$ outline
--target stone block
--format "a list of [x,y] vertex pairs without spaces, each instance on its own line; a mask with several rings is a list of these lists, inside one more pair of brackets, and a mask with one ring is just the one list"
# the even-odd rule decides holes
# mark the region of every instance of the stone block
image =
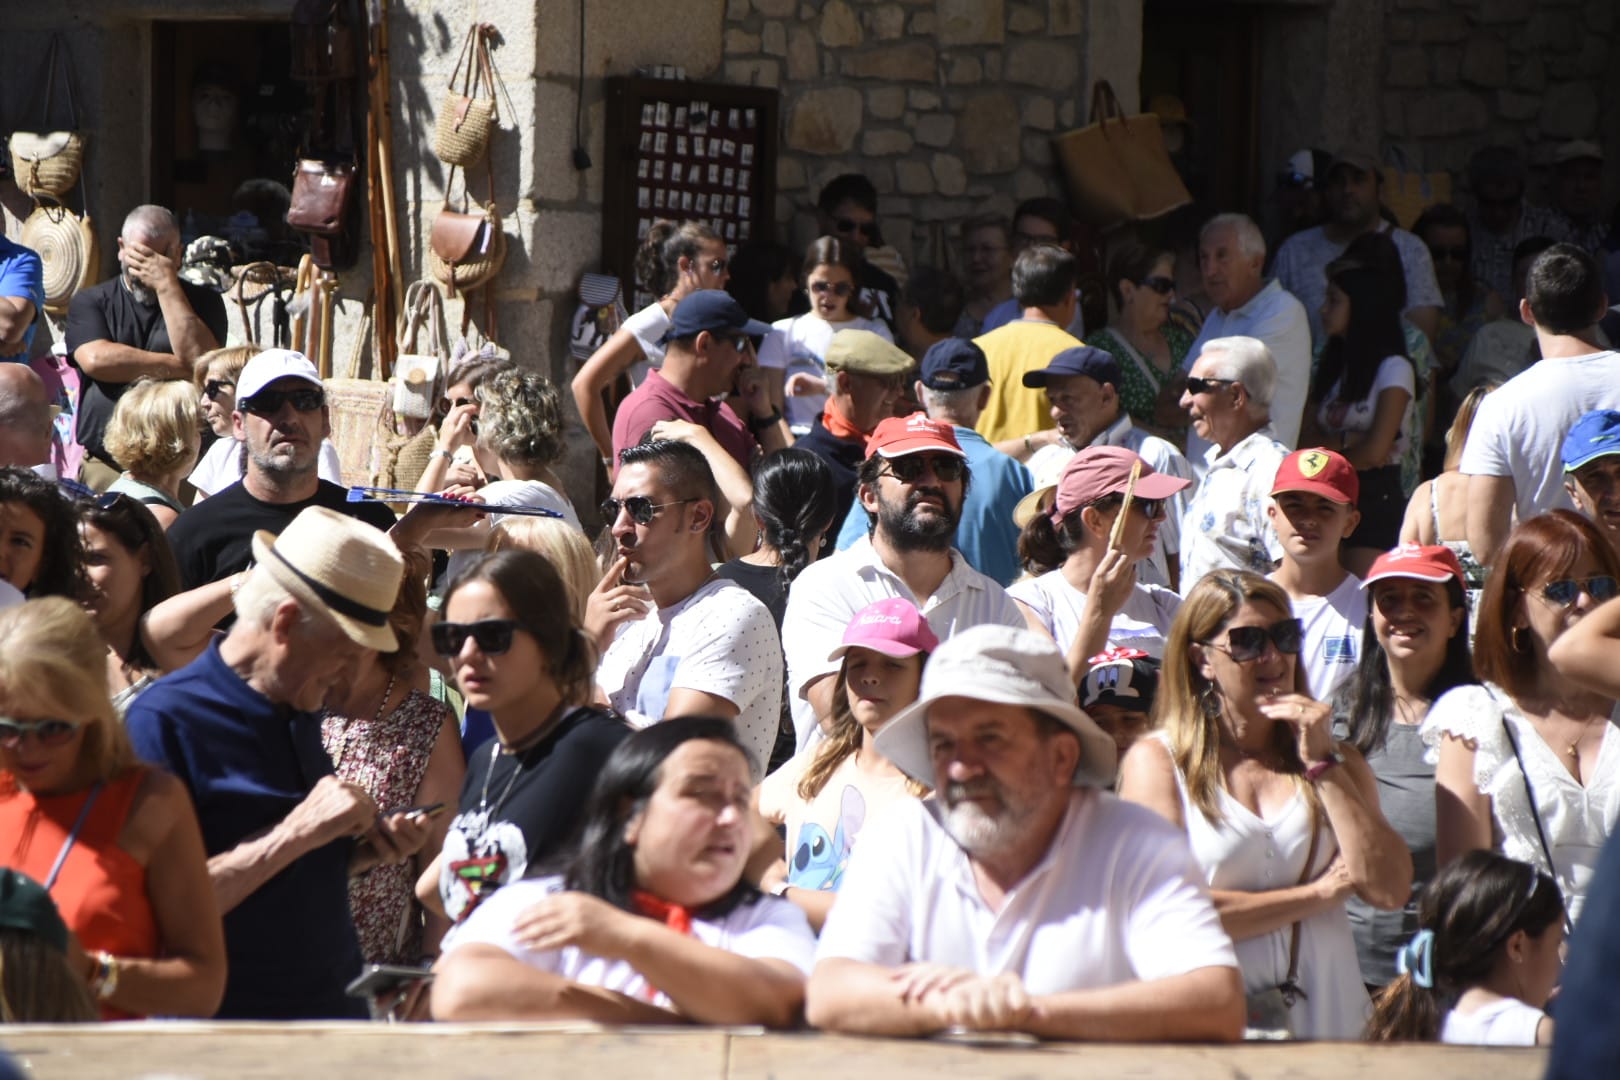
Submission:
[[1505,86],[1508,81],[1508,51],[1505,41],[1495,34],[1475,33],[1465,45],[1461,67],[1461,75],[1464,81],[1477,86],[1493,88]]
[[1483,0],[1474,13],[1475,20],[1481,23],[1521,23],[1529,17],[1534,7],[1534,0]]
[[1538,114],[1540,107],[1540,100],[1538,96],[1518,93],[1504,90],[1497,94],[1497,109],[1501,116],[1506,120],[1520,121],[1532,119]]
[[937,20],[932,11],[915,12],[911,17],[909,25],[910,34],[921,36],[933,35],[937,26]]
[[1615,6],[1611,0],[1593,0],[1584,6],[1583,10],[1587,31],[1600,36],[1609,34],[1614,28],[1616,17]]
[[[531,272],[522,276],[523,284],[533,284],[546,293],[567,292],[577,287],[579,268],[587,262],[594,261],[594,253],[600,251],[601,219],[599,211],[567,212],[548,209],[538,216],[537,223],[543,225],[543,232],[536,234],[528,231],[520,213],[518,225],[520,233],[529,233],[525,247],[528,252],[570,252],[570,259],[535,258],[531,265]],[[504,284],[515,284],[517,280],[508,275],[504,266],[500,281]]]
[[801,160],[791,155],[778,155],[777,188],[783,191],[793,191],[805,187],[807,180],[806,170]]
[[888,81],[933,83],[937,76],[935,50],[927,44],[914,42],[871,49],[844,57],[842,63],[843,75],[855,78],[880,78]]
[[1549,87],[1542,99],[1538,123],[1543,132],[1550,137],[1561,139],[1589,138],[1595,130],[1599,108],[1598,98],[1594,86],[1584,83],[1560,83]]
[[1405,111],[1403,94],[1386,92],[1382,96],[1382,113],[1384,133],[1390,137],[1401,137],[1406,134]]
[[1428,84],[1429,66],[1427,49],[1417,46],[1397,46],[1389,49],[1386,83],[1390,87],[1422,87]]
[[1050,166],[1052,162],[1051,142],[1049,137],[1043,134],[1026,134],[1022,140],[1022,154],[1024,163],[1035,166],[1046,167]]
[[1048,0],[1047,6],[1048,14],[1047,32],[1053,35],[1078,35],[1083,27],[1083,13],[1082,0]]
[[1454,85],[1459,81],[1462,57],[1462,49],[1455,46],[1438,46],[1431,49],[1433,82],[1438,87],[1446,87]]
[[896,189],[901,195],[913,196],[931,194],[935,188],[933,172],[926,163],[911,161],[901,161],[896,163],[895,171]]
[[1078,105],[1072,100],[1065,100],[1058,105],[1058,120],[1059,128],[1065,130],[1075,127],[1078,121]]
[[[693,78],[705,78],[721,70],[724,10],[713,0],[660,0],[657,20],[645,18],[644,0],[593,0],[587,5],[585,33],[585,68],[588,73],[627,73],[642,65],[680,62]],[[535,34],[536,18],[509,18],[502,22],[503,45],[495,52],[495,61],[511,84],[532,72],[537,77],[556,76],[572,81],[578,72],[580,44],[577,8],[570,7],[564,16],[547,22],[543,33]],[[447,73],[461,42],[458,36],[442,62]],[[763,4],[786,3],[788,12],[794,11],[794,0],[765,0],[753,6],[763,11]],[[395,57],[406,57],[412,49],[396,37]]]
[[1579,34],[1576,16],[1570,13],[1542,9],[1533,14],[1525,28],[1524,39],[1529,48],[1553,52],[1565,52],[1578,46]]
[[1072,88],[1082,65],[1074,43],[1035,39],[1018,42],[1008,49],[1004,73],[1006,81],[1018,84],[1036,86],[1052,91],[1063,91]]
[[893,193],[895,189],[895,180],[893,166],[887,162],[873,161],[862,164],[862,171],[872,182],[874,187],[880,196]]
[[984,58],[985,77],[988,82],[996,82],[1000,80],[1002,75],[1003,59],[1001,51],[991,51]]
[[905,131],[896,129],[868,129],[862,135],[861,150],[864,155],[879,156],[904,154],[910,152],[914,145],[913,135]]
[[761,38],[761,48],[764,53],[774,56],[785,57],[788,51],[787,42],[788,38],[786,26],[783,22],[773,20],[765,23],[762,29]]
[[1538,53],[1531,53],[1513,75],[1513,89],[1534,93],[1538,93],[1546,87],[1546,74],[1544,61]]
[[1604,74],[1610,63],[1609,57],[1610,47],[1602,37],[1586,36],[1582,40],[1578,54],[1566,67],[1567,72],[1576,76],[1586,78],[1594,78]]
[[937,109],[941,103],[941,99],[937,93],[930,90],[913,89],[908,92],[908,103],[911,108],[921,110],[928,110]]
[[1388,41],[1394,43],[1410,42],[1414,40],[1416,34],[1414,20],[1409,16],[1390,16],[1385,22],[1385,35]]
[[780,87],[780,63],[773,59],[745,59],[743,60],[728,60],[725,65],[725,81],[738,85],[776,88]]
[[1042,131],[1052,131],[1056,125],[1056,104],[1051,98],[1032,96],[1024,99],[1022,109],[1022,123],[1027,127]]
[[1030,4],[1014,3],[1008,13],[1007,28],[1011,34],[1025,34],[1041,32],[1046,28],[1047,18],[1044,12],[1037,6]]
[[908,129],[914,129],[918,121],[918,112],[908,109],[903,114],[901,120],[902,124]]
[[787,68],[789,80],[797,82],[816,79],[818,72],[818,53],[816,41],[812,31],[802,26],[794,26],[789,33],[787,49]]
[[923,222],[950,222],[958,220],[977,210],[976,206],[968,200],[953,198],[934,198],[922,200],[916,204],[916,217]]
[[954,138],[956,123],[955,117],[949,114],[934,113],[921,116],[915,125],[913,133],[917,141],[927,146],[942,148],[949,146]]
[[1424,138],[1465,134],[1483,129],[1488,124],[1489,114],[1484,101],[1479,95],[1465,91],[1448,91],[1415,96],[1411,99],[1407,111],[1407,133],[1409,137]]
[[946,47],[966,45],[999,44],[1004,40],[1005,14],[1004,0],[935,0],[936,35],[940,45]]
[[829,0],[822,10],[818,28],[818,36],[821,43],[830,48],[846,48],[861,44],[864,36],[859,20],[854,11],[845,0]]
[[983,78],[983,68],[979,58],[969,55],[960,55],[951,58],[946,73],[946,82],[956,85],[970,85],[980,83]]
[[761,40],[759,34],[754,34],[738,28],[730,28],[725,31],[723,48],[728,56],[736,56],[756,53],[760,51]]
[[1460,42],[1468,36],[1469,30],[1467,20],[1460,14],[1452,13],[1425,14],[1414,17],[1414,39],[1421,43]]
[[727,22],[739,22],[746,18],[749,13],[750,7],[750,0],[727,0],[725,15]]
[[904,114],[906,106],[906,93],[903,87],[896,86],[867,90],[866,95],[866,107],[872,117],[883,120],[896,120]]
[[789,148],[815,154],[836,154],[850,152],[861,126],[863,101],[861,93],[853,88],[833,86],[809,90],[800,95],[792,107],[787,125],[785,140]]
[[878,5],[867,13],[867,24],[875,40],[896,40],[905,36],[906,12],[900,5],[892,3]]
[[753,8],[769,18],[787,18],[793,16],[797,7],[796,0],[752,0]]
[[959,113],[958,142],[966,158],[968,166],[976,175],[993,174],[1011,171],[1020,164],[1020,120],[1017,106],[1012,95],[1001,91],[976,95],[968,101]]
[[937,153],[932,157],[931,170],[939,193],[948,196],[964,195],[967,185],[967,175],[963,160],[955,155]]

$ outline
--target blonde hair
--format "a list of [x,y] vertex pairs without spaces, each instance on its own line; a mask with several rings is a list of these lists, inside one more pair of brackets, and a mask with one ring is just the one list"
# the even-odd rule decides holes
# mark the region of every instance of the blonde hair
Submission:
[[75,721],[85,725],[80,757],[95,781],[106,782],[136,763],[136,756],[123,725],[118,722],[109,695],[104,644],[90,616],[79,605],[59,596],[31,600],[0,612],[0,711]]
[[486,551],[526,550],[541,555],[556,570],[566,588],[575,624],[583,624],[587,599],[599,582],[603,572],[593,547],[580,530],[561,519],[532,517],[509,517],[494,528],[486,544]]
[[227,378],[234,383],[249,360],[263,350],[258,345],[237,345],[218,348],[207,352],[198,357],[194,363],[193,374],[193,381],[197,390],[201,390],[207,382],[209,368],[216,363],[223,363],[219,377]]
[[84,982],[71,970],[65,954],[39,937],[19,930],[0,929],[0,1024],[29,1023],[93,1022],[99,1020],[99,1013]]
[[[847,652],[838,671],[830,718],[831,727],[826,739],[818,746],[796,789],[798,796],[807,803],[816,798],[842,763],[858,751],[862,741],[863,728],[854,716],[849,699],[847,678],[848,658]],[[919,799],[930,793],[929,787],[907,777],[906,784],[908,792]],[[927,654],[918,654],[926,667]]]
[[1496,389],[1496,384],[1488,383],[1475,387],[1462,399],[1456,415],[1444,437],[1445,452],[1441,471],[1453,471],[1459,469],[1465,443],[1481,401],[1488,394]]
[[[1191,653],[1194,645],[1201,647],[1219,632],[1243,603],[1266,603],[1291,618],[1291,605],[1285,590],[1269,580],[1247,571],[1224,569],[1211,572],[1194,585],[1178,609],[1166,642],[1158,690],[1153,709],[1154,725],[1167,733],[1171,755],[1186,781],[1187,797],[1213,826],[1223,819],[1218,798],[1223,776],[1219,761],[1220,727],[1218,687],[1201,675]],[[1304,774],[1294,738],[1280,724],[1275,730],[1275,750],[1282,758],[1286,772]],[[1308,693],[1304,664],[1296,659],[1294,692]],[[1308,798],[1315,799],[1309,785],[1305,785]]]
[[161,476],[172,472],[187,462],[200,431],[200,410],[195,389],[184,381],[140,379],[118,399],[106,429],[104,440],[107,451],[124,469],[138,476]]

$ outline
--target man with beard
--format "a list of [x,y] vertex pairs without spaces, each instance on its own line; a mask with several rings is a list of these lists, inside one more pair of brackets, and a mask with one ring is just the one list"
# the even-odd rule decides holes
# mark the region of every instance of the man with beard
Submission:
[[388,506],[374,501],[348,502],[345,488],[318,478],[320,446],[331,430],[323,385],[315,366],[300,353],[273,348],[255,355],[239,374],[233,423],[235,438],[246,443],[247,461],[243,480],[185,510],[167,532],[186,588],[192,589],[246,570],[253,560],[252,539],[257,530],[278,532],[309,506],[320,506],[357,518],[387,532],[396,524]]
[[871,603],[898,595],[914,603],[941,641],[969,626],[990,622],[1012,627],[1025,625],[1017,605],[993,579],[978,571],[952,546],[971,473],[951,425],[914,414],[882,421],[874,431],[858,474],[857,502],[871,518],[870,534],[834,555],[811,563],[792,584],[782,627],[794,721],[799,749],[822,739],[822,726],[831,716],[839,662],[829,660],[853,615]]
[[614,541],[614,563],[588,600],[584,627],[602,656],[595,678],[599,697],[638,728],[679,716],[717,716],[733,720],[752,757],[757,779],[761,779],[775,741],[780,717],[783,658],[775,622],[768,609],[746,589],[712,571],[710,539],[715,528],[716,480],[702,452],[688,443],[663,440],[623,448],[611,495],[599,509]]
[[64,332],[70,361],[83,375],[75,435],[86,453],[79,478],[99,491],[114,482],[122,470],[105,449],[103,435],[116,403],[128,386],[138,378],[191,379],[196,358],[217,347],[226,338],[227,316],[220,293],[179,279],[182,250],[179,228],[170,210],[147,204],[133,209],[124,221],[118,243],[120,275],[73,295]]
[[875,748],[909,777],[936,790],[935,799],[907,801],[864,830],[821,936],[805,1003],[810,1024],[824,1029],[868,1035],[930,1035],[955,1029],[1025,1033],[1049,1039],[1128,1041],[1230,1041],[1241,1037],[1245,1019],[1243,987],[1232,945],[1180,832],[1107,793],[1117,759],[1114,742],[1078,707],[1065,660],[1050,641],[1032,631],[982,625],[942,643],[925,668],[919,699],[878,733]]

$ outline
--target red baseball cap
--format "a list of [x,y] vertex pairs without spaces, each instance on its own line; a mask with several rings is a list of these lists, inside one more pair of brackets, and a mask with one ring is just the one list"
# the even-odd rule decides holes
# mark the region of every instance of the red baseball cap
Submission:
[[1298,491],[1316,494],[1337,503],[1355,506],[1359,497],[1359,479],[1353,466],[1341,455],[1325,448],[1318,447],[1298,450],[1288,455],[1279,466],[1270,494],[1273,498],[1283,492]]
[[1452,549],[1443,545],[1424,545],[1405,543],[1377,557],[1360,585],[1364,590],[1377,581],[1388,578],[1408,578],[1433,582],[1443,582],[1451,578],[1466,588],[1466,580],[1460,562]]
[[875,602],[858,611],[846,628],[841,644],[829,655],[829,660],[839,660],[853,647],[867,648],[897,658],[932,652],[939,646],[938,637],[916,607],[907,599],[895,597]]
[[890,417],[879,423],[867,443],[867,458],[877,454],[889,459],[927,451],[948,453],[963,458],[967,457],[957,441],[952,424],[932,420],[923,412],[917,412],[904,417]]
[[1126,491],[1133,465],[1140,462],[1141,471],[1133,491],[1133,497],[1148,500],[1164,499],[1189,486],[1190,480],[1159,473],[1128,448],[1116,446],[1095,446],[1082,449],[1067,464],[1058,483],[1050,514],[1054,522],[1060,522],[1070,514],[1109,495]]

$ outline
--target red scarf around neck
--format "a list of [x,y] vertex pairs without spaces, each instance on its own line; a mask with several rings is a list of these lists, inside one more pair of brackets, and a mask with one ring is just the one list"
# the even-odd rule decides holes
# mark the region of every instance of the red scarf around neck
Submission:
[[829,434],[836,438],[852,441],[859,440],[864,447],[869,437],[834,408],[830,398],[824,406],[822,422]]
[[690,936],[692,932],[692,917],[690,909],[678,904],[665,901],[649,892],[640,889],[632,891],[630,899],[640,914],[660,922],[679,933]]

